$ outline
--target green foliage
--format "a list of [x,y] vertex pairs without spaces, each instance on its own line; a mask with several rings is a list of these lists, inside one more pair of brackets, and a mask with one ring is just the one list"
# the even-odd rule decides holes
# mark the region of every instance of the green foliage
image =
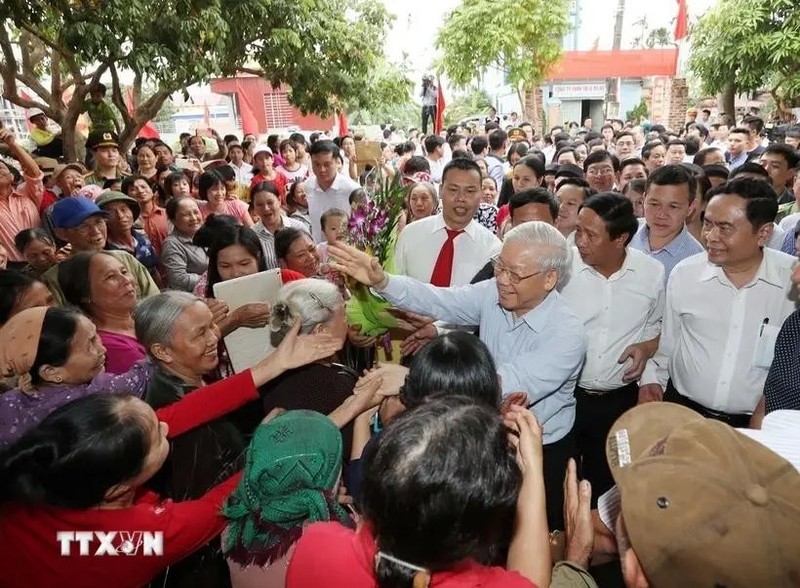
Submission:
[[374,89],[368,100],[354,101],[346,101],[344,105],[351,124],[362,125],[376,125],[389,123],[404,127],[412,126],[418,124],[419,108],[411,99],[410,93],[413,85],[408,76],[406,64],[397,65],[384,62],[371,73],[369,86]]
[[649,116],[649,113],[646,102],[643,97],[639,104],[629,111],[626,112],[625,119],[627,121],[632,121],[637,124]]
[[465,118],[479,114],[485,115],[492,104],[491,99],[487,92],[478,88],[474,87],[469,89],[467,93],[457,96],[451,101],[447,103],[445,111],[445,124],[449,125],[457,123]]
[[673,42],[671,34],[666,27],[660,27],[650,31],[645,41],[645,46],[650,49],[658,47],[666,47],[674,44]]
[[[274,85],[287,84],[291,89],[288,100],[305,112],[326,114],[343,104],[353,107],[365,107],[407,99],[410,82],[396,69],[384,67],[383,44],[393,17],[378,0],[5,0],[0,3],[0,16],[8,27],[0,29],[0,68],[9,98],[20,104],[12,79],[25,84],[48,106],[47,114],[62,123],[69,107],[59,102],[62,91],[73,85],[77,99],[82,100],[94,75],[98,80],[104,72],[130,71],[137,77],[136,88],[147,82],[158,90],[147,100],[136,100],[138,111],[132,118],[121,112],[127,128],[138,126],[152,116],[171,93],[216,76],[232,75],[241,68],[256,70]],[[45,53],[36,60],[31,59],[32,51],[19,41],[31,37],[36,50]],[[37,82],[44,73],[51,74],[57,82],[48,88]],[[118,109],[124,110],[120,93],[114,100]],[[115,76],[114,89],[122,92]]]
[[726,84],[732,83],[738,92],[752,92],[768,86],[777,94],[788,100],[800,98],[800,4],[795,0],[722,0],[704,15],[691,30],[692,56],[688,65],[702,80],[703,90],[709,94],[715,94],[723,90]]
[[457,87],[465,87],[475,80],[477,76],[491,66],[497,66],[506,72],[510,82],[515,88],[533,87],[542,81],[562,53],[562,39],[569,29],[568,12],[569,0],[463,0],[461,5],[450,13],[437,33],[436,46],[442,56],[439,67]]

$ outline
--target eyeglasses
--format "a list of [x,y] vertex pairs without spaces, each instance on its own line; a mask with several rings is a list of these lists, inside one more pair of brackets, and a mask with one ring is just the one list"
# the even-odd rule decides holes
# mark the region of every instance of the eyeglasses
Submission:
[[541,270],[524,276],[505,267],[500,263],[499,256],[494,256],[491,260],[492,265],[495,277],[499,278],[501,275],[506,274],[508,277],[510,282],[515,285],[520,283],[521,281],[543,273]]
[[590,176],[611,175],[615,173],[613,167],[600,168],[602,169],[591,168],[587,170],[586,174]]

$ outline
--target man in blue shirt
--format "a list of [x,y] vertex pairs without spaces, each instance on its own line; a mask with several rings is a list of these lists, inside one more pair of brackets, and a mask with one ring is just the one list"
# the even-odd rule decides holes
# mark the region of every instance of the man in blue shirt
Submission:
[[664,276],[665,284],[672,270],[680,261],[704,250],[701,244],[691,235],[686,227],[686,221],[700,203],[696,197],[696,180],[691,172],[682,165],[665,165],[654,171],[647,180],[644,202],[645,223],[639,229],[629,244],[630,248],[642,251],[663,264],[665,272]]
[[551,529],[563,529],[563,500],[562,483],[567,461],[576,451],[572,431],[575,418],[574,388],[586,354],[587,338],[583,323],[570,309],[556,288],[568,279],[572,255],[565,238],[552,225],[534,220],[517,226],[506,235],[501,253],[494,259],[494,279],[462,287],[440,288],[405,277],[386,274],[374,258],[342,243],[331,247],[331,256],[339,261],[335,268],[372,287],[389,301],[400,308],[458,325],[480,326],[480,336],[495,358],[504,395],[522,391],[527,395],[527,404],[542,425],[544,449],[544,474],[549,525]]

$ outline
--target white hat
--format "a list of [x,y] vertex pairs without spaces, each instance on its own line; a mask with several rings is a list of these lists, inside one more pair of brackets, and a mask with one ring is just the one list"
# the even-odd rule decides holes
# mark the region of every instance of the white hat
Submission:
[[266,145],[261,144],[256,147],[253,154],[254,157],[260,153],[268,153],[271,157],[273,154],[271,148]]
[[45,113],[39,108],[32,108],[28,110],[28,120],[38,115],[44,115]]

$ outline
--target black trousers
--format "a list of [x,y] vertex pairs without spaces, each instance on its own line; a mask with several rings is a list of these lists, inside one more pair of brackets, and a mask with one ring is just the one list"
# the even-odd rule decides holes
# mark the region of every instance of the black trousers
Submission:
[[638,386],[635,381],[626,386],[600,394],[591,393],[577,385],[575,390],[576,404],[576,422],[575,429],[579,471],[579,476],[590,481],[592,488],[592,507],[596,506],[597,498],[615,484],[607,462],[605,449],[607,436],[615,421],[625,412],[638,403]]
[[423,135],[428,135],[428,119],[430,118],[431,125],[435,127],[436,115],[436,106],[422,106],[422,122],[421,127]]
[[551,531],[564,529],[563,508],[564,501],[563,492],[563,482],[566,472],[568,460],[575,456],[576,450],[574,429],[560,440],[543,446],[543,468],[548,526]]
[[667,385],[663,399],[664,401],[676,403],[691,409],[705,417],[723,422],[732,427],[739,428],[748,428],[751,416],[748,414],[736,414],[726,413],[709,409],[697,402],[688,398],[677,391],[671,379],[669,379]]

